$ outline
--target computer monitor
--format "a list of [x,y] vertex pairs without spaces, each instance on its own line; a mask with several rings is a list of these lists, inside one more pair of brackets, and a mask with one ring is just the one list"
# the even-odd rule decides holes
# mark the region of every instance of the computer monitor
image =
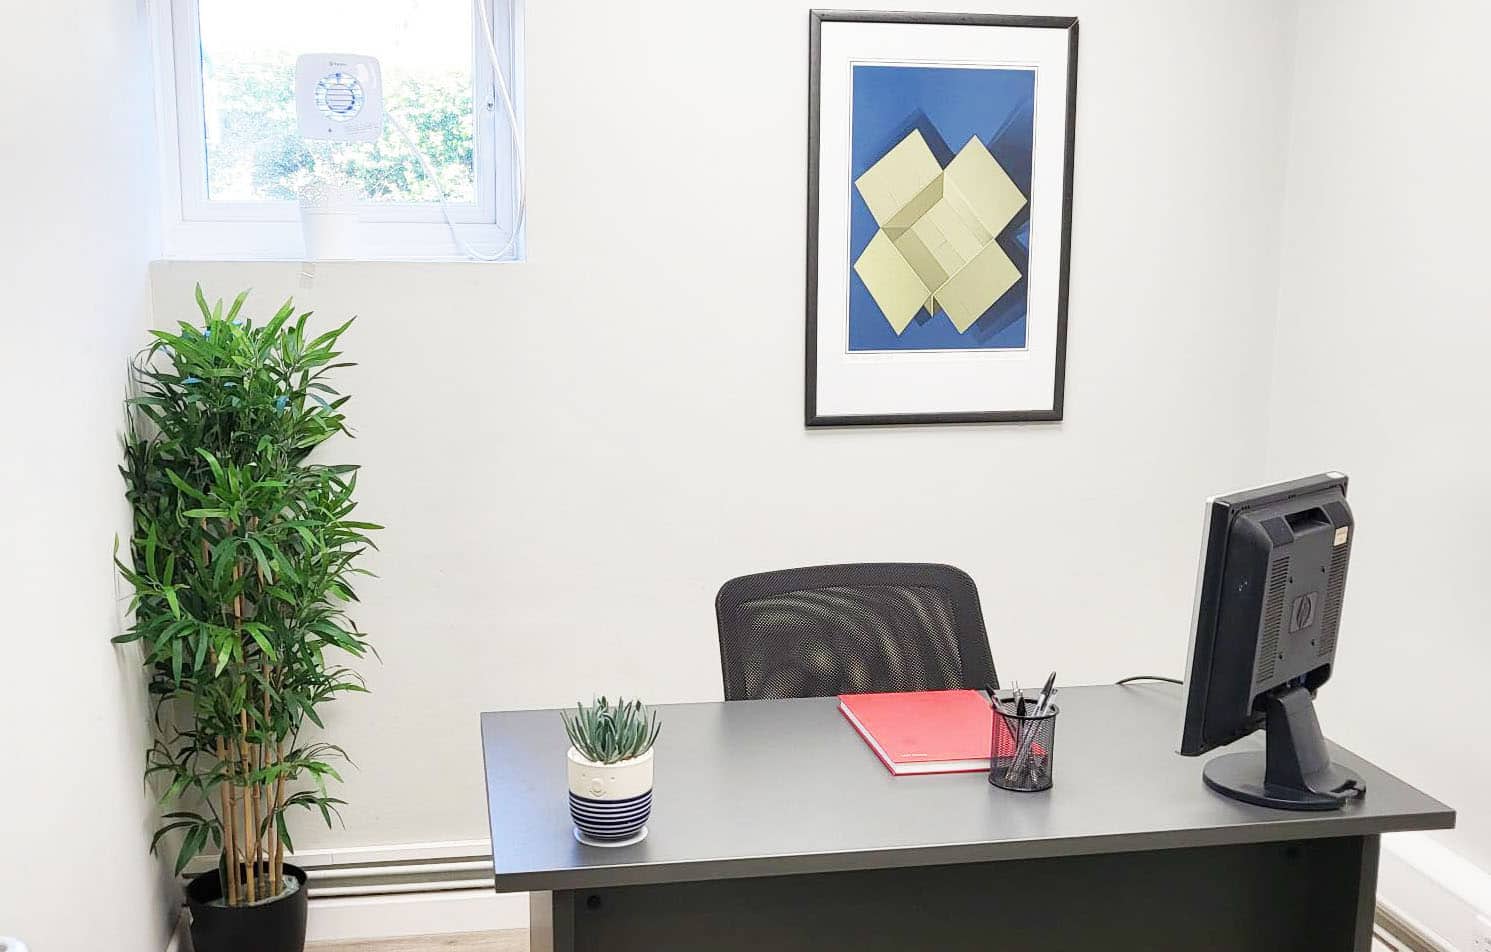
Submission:
[[1332,763],[1312,702],[1316,691],[1330,678],[1334,665],[1347,570],[1356,527],[1345,498],[1348,478],[1339,473],[1329,473],[1208,499],[1185,688],[1185,708],[1180,753],[1193,757],[1232,743],[1263,727],[1266,731],[1266,749],[1225,754],[1209,761],[1202,772],[1206,785],[1221,794],[1253,804],[1292,810],[1333,810],[1366,792],[1360,776]]

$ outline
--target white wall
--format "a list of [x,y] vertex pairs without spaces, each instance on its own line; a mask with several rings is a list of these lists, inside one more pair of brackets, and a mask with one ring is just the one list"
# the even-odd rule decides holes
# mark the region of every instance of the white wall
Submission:
[[[294,265],[166,264],[154,270],[158,322],[189,314],[194,280],[220,295],[253,285],[261,310],[291,292],[328,316],[363,315],[349,343],[363,367],[348,373],[368,514],[390,523],[363,615],[386,660],[368,671],[374,695],[346,703],[332,727],[362,765],[349,776],[347,831],[304,830],[302,847],[484,837],[476,715],[482,709],[560,704],[595,690],[640,691],[656,702],[718,697],[711,596],[728,575],[835,559],[943,559],[966,566],[980,580],[997,658],[1006,676],[1032,681],[1055,665],[1069,682],[1180,668],[1202,496],[1219,489],[1331,466],[1349,470],[1361,523],[1339,679],[1321,699],[1331,734],[1462,809],[1461,828],[1439,840],[1483,869],[1491,866],[1491,817],[1478,810],[1491,777],[1476,711],[1491,658],[1483,633],[1487,459],[1474,416],[1491,395],[1477,364],[1488,341],[1483,223],[1489,210],[1479,47],[1491,13],[1472,3],[1430,0],[1409,17],[1379,0],[1239,3],[1151,0],[964,4],[989,11],[1072,13],[1083,18],[1067,421],[1059,426],[807,432],[800,427],[806,5],[770,0],[721,11],[679,0],[529,3],[530,262],[515,267],[323,265],[307,289]],[[0,650],[0,755],[22,783],[0,784],[0,930],[30,938],[34,952],[102,947],[157,952],[163,945],[171,894],[144,849],[153,817],[139,785],[142,708],[133,656],[106,644],[120,622],[107,544],[128,525],[115,469],[122,362],[147,323],[143,263],[152,251],[147,58],[139,12],[132,4],[89,1],[10,14],[19,42],[0,61],[0,119],[18,147],[4,150],[9,225],[0,234],[7,301],[1,316],[6,451],[0,457],[6,591],[13,609]],[[36,94],[63,49],[67,84],[113,120],[104,136]],[[1415,695],[1412,721],[1383,692],[1437,684]],[[78,916],[71,883],[98,883]]]
[[[129,530],[118,467],[125,356],[139,346],[148,325],[146,264],[152,252],[149,57],[139,4],[109,0],[5,5],[6,51],[0,62],[1,177],[7,183],[5,223],[0,229],[0,391],[5,399],[0,425],[0,584],[7,618],[0,628],[0,932],[28,940],[33,952],[73,952],[105,948],[122,952],[162,952],[171,911],[161,868],[146,854],[154,816],[141,782],[145,716],[143,678],[134,655],[109,645],[122,613],[110,565],[112,538]],[[111,120],[104,130],[92,124],[94,115]]]
[[948,560],[978,580],[1003,675],[1033,684],[1054,666],[1069,683],[1182,667],[1203,497],[1261,478],[1279,227],[1292,4],[1155,0],[962,4],[994,12],[1079,14],[1082,22],[1067,417],[1062,425],[805,432],[802,419],[807,3],[772,0],[718,7],[681,0],[528,3],[530,261],[515,266],[321,265],[311,288],[298,288],[298,265],[168,264],[154,270],[158,321],[190,315],[193,282],[220,296],[251,286],[260,314],[291,293],[329,320],[360,314],[347,346],[362,366],[344,376],[360,438],[341,452],[366,464],[362,487],[367,516],[389,524],[361,615],[384,659],[367,669],[372,695],[343,702],[332,729],[359,764],[346,785],[346,832],[301,828],[301,848],[485,837],[477,712],[491,708],[562,705],[596,691],[634,691],[657,703],[720,697],[712,596],[727,577],[768,568],[841,560]]
[[1491,6],[1457,0],[1426,0],[1411,9],[1377,0],[1305,0],[1300,17],[1290,129],[1290,152],[1269,463],[1272,476],[1336,467],[1352,474],[1351,500],[1362,525],[1354,550],[1337,681],[1321,695],[1324,726],[1336,738],[1460,809],[1458,829],[1439,839],[1484,869],[1491,869],[1491,756],[1487,752],[1491,595],[1486,537],[1491,528],[1486,417],[1491,395],[1485,363],[1491,344],[1491,287],[1486,280],[1491,187],[1485,173],[1491,138],[1485,105],[1487,75],[1482,39],[1491,26]]

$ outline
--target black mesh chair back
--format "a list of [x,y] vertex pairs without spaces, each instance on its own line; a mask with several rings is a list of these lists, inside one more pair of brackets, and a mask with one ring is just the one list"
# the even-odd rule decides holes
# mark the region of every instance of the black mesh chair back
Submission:
[[912,563],[866,563],[789,569],[734,578],[721,588],[716,603],[725,700],[818,697],[850,693],[912,691],[998,686],[976,588],[968,574],[948,565]]

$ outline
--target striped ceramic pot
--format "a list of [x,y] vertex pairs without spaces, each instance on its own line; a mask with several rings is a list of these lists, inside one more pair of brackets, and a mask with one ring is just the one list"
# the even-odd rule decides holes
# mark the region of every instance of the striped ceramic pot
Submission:
[[645,837],[652,801],[654,766],[653,751],[649,750],[639,757],[612,764],[604,764],[589,760],[572,747],[568,752],[568,777],[570,810],[576,837],[580,842],[597,846],[622,846],[638,842]]

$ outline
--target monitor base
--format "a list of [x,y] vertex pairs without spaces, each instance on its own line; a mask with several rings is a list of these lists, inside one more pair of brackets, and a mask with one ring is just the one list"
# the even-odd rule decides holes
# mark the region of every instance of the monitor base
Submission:
[[1206,786],[1222,795],[1253,804],[1279,809],[1316,811],[1335,810],[1366,793],[1365,783],[1359,775],[1332,762],[1316,716],[1311,695],[1305,687],[1291,687],[1273,693],[1264,699],[1266,718],[1266,750],[1226,754],[1210,760],[1202,771]]
[[1259,751],[1221,755],[1207,762],[1203,770],[1203,779],[1207,787],[1221,794],[1241,801],[1271,808],[1300,811],[1326,811],[1341,809],[1346,801],[1358,795],[1355,791],[1364,789],[1363,782],[1357,774],[1333,764],[1306,779],[1308,786],[1298,788],[1271,784],[1266,781],[1266,752]]

